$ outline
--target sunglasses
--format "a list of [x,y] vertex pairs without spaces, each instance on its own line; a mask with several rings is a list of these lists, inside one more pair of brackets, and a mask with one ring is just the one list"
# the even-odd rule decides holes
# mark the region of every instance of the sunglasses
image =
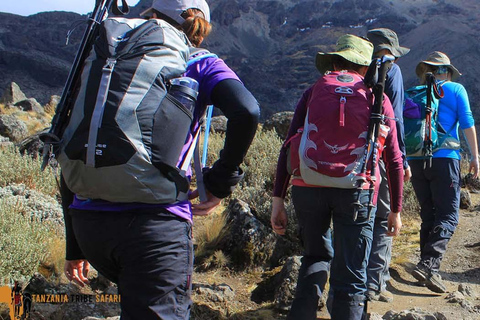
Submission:
[[447,74],[449,72],[449,68],[445,66],[439,66],[435,71],[434,73],[437,74]]

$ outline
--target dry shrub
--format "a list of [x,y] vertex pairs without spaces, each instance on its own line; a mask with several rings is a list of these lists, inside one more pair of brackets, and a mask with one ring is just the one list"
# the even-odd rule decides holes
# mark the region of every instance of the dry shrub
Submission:
[[51,168],[49,166],[42,172],[40,169],[42,159],[34,159],[27,155],[23,156],[19,153],[17,148],[12,147],[0,148],[0,187],[4,187],[14,183],[17,184],[23,184],[28,188],[53,196],[57,195],[57,186],[55,178]]
[[56,228],[45,222],[41,222],[32,217],[25,209],[22,205],[23,204],[1,199],[0,202],[0,211],[1,215],[0,224],[0,279],[1,283],[7,283],[12,279],[22,281],[29,280],[32,275],[37,271],[41,263],[47,259],[52,243],[52,239],[60,237],[56,232]]
[[206,217],[196,217],[195,220],[194,234],[195,248],[195,263],[201,270],[207,270],[218,266],[219,268],[227,266],[230,262],[228,257],[221,251],[217,249],[220,240],[226,227],[226,217],[222,214],[212,214]]

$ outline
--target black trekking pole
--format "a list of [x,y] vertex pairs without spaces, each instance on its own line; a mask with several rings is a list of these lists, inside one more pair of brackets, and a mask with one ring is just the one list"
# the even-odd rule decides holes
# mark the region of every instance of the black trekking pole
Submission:
[[68,123],[73,105],[73,99],[75,95],[75,89],[82,73],[82,67],[87,57],[93,46],[94,41],[97,36],[100,25],[103,20],[107,18],[110,7],[114,15],[123,15],[129,13],[129,8],[126,0],[122,0],[122,10],[118,6],[117,0],[96,0],[94,11],[89,16],[87,22],[87,26],[65,84],[63,91],[50,127],[49,131],[40,135],[40,139],[44,142],[43,155],[43,162],[41,168],[42,172],[49,162],[55,157],[56,147],[58,147],[62,139],[63,133]]
[[376,165],[378,158],[378,138],[381,121],[383,120],[383,98],[385,86],[386,75],[395,58],[390,55],[386,55],[381,58],[377,58],[373,60],[365,77],[367,86],[372,86],[373,84],[372,90],[374,97],[374,102],[371,110],[370,121],[367,134],[367,145],[365,149],[361,172],[361,176],[366,178],[357,180],[357,201],[352,204],[356,207],[354,215],[354,221],[356,221],[358,214],[358,210],[362,208],[363,206],[360,201],[360,196],[363,189],[363,185],[367,176],[368,164],[371,163],[370,179],[368,181],[370,185],[369,190],[368,219],[370,219],[371,211],[374,207],[373,200],[373,194],[375,189],[376,173]]
[[424,156],[429,160],[429,167],[431,167],[433,154],[432,128],[431,124],[432,110],[432,86],[435,81],[435,77],[432,72],[428,72],[425,76],[426,76],[426,97],[425,120],[425,125],[426,125],[424,138],[423,151]]
[[[435,76],[429,71],[426,75],[426,88],[427,96],[425,112],[425,133],[424,138],[423,153],[425,157],[429,160],[429,168],[432,165],[433,151],[432,124],[431,119],[433,111],[432,106],[433,95],[437,99],[441,99],[444,95],[443,88],[437,84]],[[435,118],[439,117],[438,116],[438,109],[437,107]],[[435,125],[439,125],[437,121],[435,121]]]

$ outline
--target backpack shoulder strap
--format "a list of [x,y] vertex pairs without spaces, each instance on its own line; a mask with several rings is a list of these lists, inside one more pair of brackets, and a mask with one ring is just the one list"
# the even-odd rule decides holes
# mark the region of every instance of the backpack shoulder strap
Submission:
[[190,47],[190,52],[189,61],[187,62],[187,66],[189,66],[201,60],[212,57],[214,58],[218,58],[219,57],[215,54],[206,49],[193,47]]

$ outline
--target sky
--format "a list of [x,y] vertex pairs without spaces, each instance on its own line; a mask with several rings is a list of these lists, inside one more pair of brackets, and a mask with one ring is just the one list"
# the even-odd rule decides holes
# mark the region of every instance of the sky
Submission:
[[[95,2],[95,0],[0,0],[0,12],[6,12],[26,16],[40,12],[49,11],[70,11],[83,14],[93,11]],[[132,6],[135,6],[139,0],[127,0],[127,3]]]

